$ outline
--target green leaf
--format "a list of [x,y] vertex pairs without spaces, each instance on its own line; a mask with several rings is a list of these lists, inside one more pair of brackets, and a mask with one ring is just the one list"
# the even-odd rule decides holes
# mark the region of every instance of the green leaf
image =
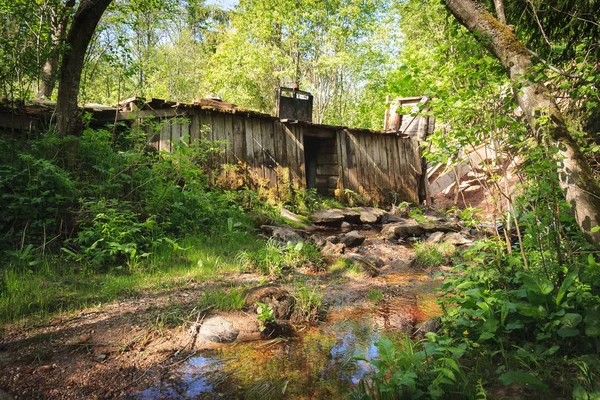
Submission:
[[501,383],[506,386],[513,384],[528,384],[532,385],[541,390],[546,391],[548,390],[548,386],[542,382],[539,378],[531,374],[517,371],[511,371],[503,374],[499,377]]
[[588,310],[587,311],[584,319],[585,327],[585,334],[589,336],[596,336],[596,337],[600,336],[600,306],[596,305],[596,306]]
[[554,288],[554,284],[544,277],[537,275],[522,273],[521,277],[523,284],[528,290],[538,294],[545,295],[551,293]]
[[571,328],[575,328],[583,319],[583,318],[580,314],[576,313],[566,313],[561,319],[561,323],[562,323],[564,327]]
[[570,337],[578,336],[580,333],[581,332],[577,329],[573,328],[562,328],[557,331],[558,336],[563,337],[563,338]]
[[385,338],[378,341],[376,345],[379,351],[379,355],[382,360],[387,363],[393,363],[395,360],[395,348],[391,340]]
[[556,299],[556,304],[559,305],[567,292],[573,284],[578,277],[578,271],[571,271],[565,278],[558,291]]

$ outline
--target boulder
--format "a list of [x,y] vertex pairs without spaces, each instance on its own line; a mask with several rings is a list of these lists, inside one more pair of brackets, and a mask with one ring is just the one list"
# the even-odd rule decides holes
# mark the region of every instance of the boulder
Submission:
[[283,207],[280,211],[280,215],[284,218],[299,224],[305,225],[305,222],[301,220],[299,216],[296,214],[284,208]]
[[355,265],[363,269],[363,271],[369,275],[370,277],[374,277],[379,275],[379,271],[375,265],[371,261],[365,257],[355,253],[348,253],[343,256],[343,258],[351,262]]
[[421,236],[426,232],[421,225],[415,222],[400,222],[402,223],[387,224],[382,228],[381,235],[387,238],[401,238],[410,237]]
[[293,311],[295,303],[294,298],[289,293],[289,292],[276,285],[264,285],[249,290],[246,300],[246,306],[248,310],[256,312],[257,308],[257,302],[267,304],[273,312],[273,318],[283,320],[288,319]]
[[330,209],[328,210],[321,210],[316,212],[311,215],[311,219],[318,224],[329,224],[340,223],[344,220],[345,216],[340,209]]
[[387,224],[401,222],[405,222],[405,219],[401,218],[401,217],[394,214],[386,213],[381,218],[381,223],[383,224]]
[[436,244],[442,241],[443,238],[445,234],[446,233],[438,231],[431,234],[426,241],[427,243]]
[[290,227],[285,225],[279,226],[268,225],[264,225],[260,228],[269,234],[272,239],[277,241],[283,244],[290,242],[294,244],[303,241],[303,238],[295,231]]
[[384,210],[378,208],[370,207],[361,207],[354,210],[360,213],[360,222],[367,224],[373,224],[381,220],[383,216],[389,214]]
[[464,245],[469,244],[473,242],[472,240],[467,239],[459,233],[453,232],[451,232],[444,235],[444,242],[449,243],[455,245]]
[[366,237],[356,230],[338,235],[339,243],[343,243],[347,248],[360,246],[364,241]]
[[461,226],[455,223],[447,222],[425,222],[420,225],[424,231],[428,233],[433,232],[445,232],[443,233],[452,232],[459,232],[462,228]]
[[321,250],[321,253],[325,256],[336,256],[340,255],[344,253],[345,246],[343,243],[339,243],[335,244],[330,241],[326,241],[325,244]]
[[212,342],[221,343],[229,343],[235,341],[239,334],[239,330],[233,328],[233,323],[219,316],[215,316],[210,318],[209,318],[203,322],[198,332],[198,335],[203,338]]

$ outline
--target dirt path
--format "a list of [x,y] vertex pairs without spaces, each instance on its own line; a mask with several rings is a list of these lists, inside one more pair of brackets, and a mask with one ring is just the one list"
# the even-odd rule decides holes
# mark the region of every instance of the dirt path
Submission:
[[[252,274],[222,276],[219,280],[199,283],[191,282],[183,287],[82,311],[76,315],[62,315],[48,325],[22,328],[14,326],[5,328],[0,343],[0,388],[16,399],[35,399],[130,398],[154,385],[203,350],[230,346],[210,342],[197,337],[189,328],[199,321],[196,306],[207,289],[227,288],[234,284],[242,284],[248,287],[258,286],[264,277]],[[367,240],[360,247],[352,250],[358,254],[379,258],[380,276],[373,278],[358,273],[299,270],[282,287],[291,287],[294,279],[302,279],[321,288],[328,313],[324,325],[362,315],[369,315],[376,329],[398,330],[413,334],[420,324],[439,313],[435,301],[433,271],[415,271],[409,266],[414,252],[408,247],[380,239],[375,231],[366,231]],[[237,342],[254,341],[258,339],[258,322],[254,313],[239,311],[219,314],[232,321],[240,332]],[[298,327],[300,337],[310,330],[305,327]],[[169,328],[174,319],[177,327]]]

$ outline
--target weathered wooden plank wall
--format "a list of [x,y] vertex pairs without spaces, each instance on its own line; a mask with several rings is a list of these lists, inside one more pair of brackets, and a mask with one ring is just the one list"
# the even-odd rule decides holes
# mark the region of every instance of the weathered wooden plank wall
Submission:
[[[167,120],[151,144],[159,150],[173,151],[175,140],[197,140],[201,137],[226,143],[226,149],[209,161],[217,170],[219,165],[230,164],[242,169],[248,178],[258,186],[271,189],[278,194],[286,190],[285,185],[301,188],[306,188],[306,172],[304,146],[305,136],[321,142],[317,156],[317,175],[316,186],[321,192],[342,197],[347,189],[358,194],[370,202],[384,203],[392,201],[419,201],[419,183],[422,172],[421,154],[417,138],[387,134],[380,134],[368,131],[327,127],[318,132],[327,132],[327,136],[320,137],[314,126],[302,124],[283,122],[275,118],[255,117],[204,110],[189,110],[188,121]],[[230,168],[220,174],[218,178],[231,180],[233,173]]]
[[380,135],[362,131],[345,129],[338,131],[337,139],[337,146],[341,162],[340,168],[341,178],[338,184],[338,189],[345,190],[351,190],[371,202],[385,203],[393,200],[419,202],[418,190],[421,177],[421,157],[418,140],[413,138],[381,134]]

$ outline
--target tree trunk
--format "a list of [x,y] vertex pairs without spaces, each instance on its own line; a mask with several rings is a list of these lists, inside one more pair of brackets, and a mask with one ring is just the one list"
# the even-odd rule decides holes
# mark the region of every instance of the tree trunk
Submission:
[[46,60],[42,68],[41,75],[41,83],[38,92],[38,99],[43,100],[51,97],[55,86],[56,78],[61,47],[63,44],[69,17],[70,11],[75,5],[75,0],[68,0],[64,5],[61,10],[53,10],[53,14],[51,18],[51,42],[53,47],[49,56]]
[[[520,85],[515,91],[515,96],[529,123],[534,131],[547,129],[557,146],[562,159],[559,172],[561,188],[565,191],[567,201],[572,205],[575,217],[583,233],[590,242],[596,245],[600,244],[600,232],[592,232],[592,228],[600,225],[600,187],[594,178],[591,169],[575,140],[569,132],[564,119],[556,103],[544,85],[526,79],[532,63],[529,51],[506,25],[502,24],[495,18],[479,3],[473,0],[445,0],[447,7],[460,23],[466,27],[502,64],[512,81]],[[549,122],[541,124],[540,115],[547,115]]]
[[494,0],[494,2],[497,18],[499,22],[505,25],[506,25],[506,18],[504,8],[503,0]]
[[102,15],[112,0],[82,0],[74,16],[73,21],[66,40],[67,47],[62,60],[56,112],[57,112],[57,128],[61,136],[77,134],[81,129],[81,120],[78,105],[78,96],[85,55],[98,23]]

